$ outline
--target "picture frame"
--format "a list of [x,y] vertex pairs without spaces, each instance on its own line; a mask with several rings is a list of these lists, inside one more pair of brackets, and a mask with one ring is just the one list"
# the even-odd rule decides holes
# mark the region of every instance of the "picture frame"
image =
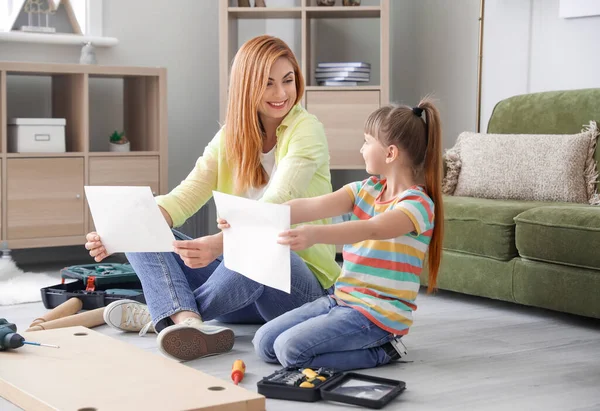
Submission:
[[559,0],[559,17],[567,19],[572,18],[577,18],[595,16],[600,16],[600,2],[596,0]]

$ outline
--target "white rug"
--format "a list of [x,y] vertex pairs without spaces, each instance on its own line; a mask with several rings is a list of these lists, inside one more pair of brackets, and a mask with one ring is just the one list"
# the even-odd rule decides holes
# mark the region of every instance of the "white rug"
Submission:
[[18,268],[12,259],[0,258],[0,306],[5,305],[10,305],[41,301],[41,288],[60,283],[60,277],[55,276],[51,276],[45,273],[41,273],[25,272]]

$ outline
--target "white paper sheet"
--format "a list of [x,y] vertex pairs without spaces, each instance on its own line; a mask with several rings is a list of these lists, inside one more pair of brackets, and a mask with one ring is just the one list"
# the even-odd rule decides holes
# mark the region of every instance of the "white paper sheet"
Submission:
[[285,205],[264,203],[213,191],[218,216],[228,221],[231,227],[223,231],[224,239],[224,263],[226,267],[264,285],[290,293],[291,284],[290,249],[289,245],[281,245],[277,243],[280,232],[290,229],[290,207]]
[[116,252],[169,252],[173,251],[174,236],[163,216],[152,194],[150,187],[136,186],[85,186],[85,192],[96,229],[109,255]]

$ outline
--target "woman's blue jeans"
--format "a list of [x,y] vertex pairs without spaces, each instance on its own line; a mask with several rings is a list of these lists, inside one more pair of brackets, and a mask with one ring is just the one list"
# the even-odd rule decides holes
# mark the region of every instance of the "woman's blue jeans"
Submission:
[[[312,272],[300,257],[292,251],[291,256],[291,294],[265,286],[225,267],[221,256],[206,267],[193,269],[186,266],[177,253],[126,253],[127,258],[141,281],[145,298],[152,318],[155,325],[160,321],[180,311],[191,311],[197,313],[206,321],[214,319],[227,323],[247,323],[262,324],[306,303],[314,300],[327,294]],[[190,238],[174,230],[175,238],[186,240]],[[275,272],[270,275],[280,275]]]

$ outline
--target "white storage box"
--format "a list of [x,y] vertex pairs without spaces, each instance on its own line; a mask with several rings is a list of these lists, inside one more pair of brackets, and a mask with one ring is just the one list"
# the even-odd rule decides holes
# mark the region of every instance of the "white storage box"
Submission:
[[8,120],[8,151],[14,153],[53,153],[66,151],[65,136],[65,130],[66,120],[63,118],[12,118]]

